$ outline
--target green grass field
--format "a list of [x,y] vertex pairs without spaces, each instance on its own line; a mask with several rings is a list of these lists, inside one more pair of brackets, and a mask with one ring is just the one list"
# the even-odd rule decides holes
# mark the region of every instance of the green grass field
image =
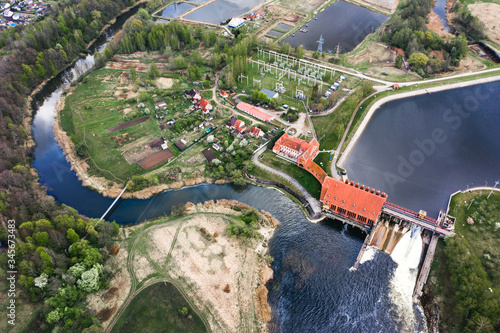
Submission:
[[[475,192],[455,195],[452,199],[450,207],[450,215],[456,216],[455,237],[463,237],[467,244],[468,250],[479,259],[487,274],[492,286],[500,285],[500,243],[500,193],[496,192],[492,194],[490,198],[486,200],[489,191],[473,191]],[[440,308],[440,330],[444,331],[455,332],[463,331],[463,318],[455,314],[456,303],[455,296],[456,292],[451,284],[446,255],[444,251],[446,244],[441,240],[437,248],[428,282],[425,287],[439,304]],[[467,217],[471,217],[475,221],[472,225],[467,223]]]
[[[184,332],[189,333],[208,332],[200,318],[187,303],[181,293],[171,283],[157,283],[146,288],[133,298],[133,299],[117,322],[112,331],[118,333],[152,332],[177,333]],[[177,311],[184,307],[188,308],[188,317],[181,316]]]
[[282,171],[286,173],[298,181],[311,195],[317,199],[319,199],[321,191],[321,185],[317,179],[307,171],[300,168],[296,165],[277,157],[272,151],[266,150],[263,154],[264,158],[260,161],[270,166]]
[[332,161],[330,159],[331,154],[329,153],[319,153],[315,159],[314,158],[314,162],[318,165],[330,176],[332,176],[331,173],[331,165]]
[[[340,142],[353,113],[360,101],[371,93],[371,88],[363,89],[362,85],[366,83],[362,83],[353,94],[346,99],[335,111],[328,115],[316,117],[311,117],[321,149],[336,149]],[[372,86],[371,82],[366,84]]]

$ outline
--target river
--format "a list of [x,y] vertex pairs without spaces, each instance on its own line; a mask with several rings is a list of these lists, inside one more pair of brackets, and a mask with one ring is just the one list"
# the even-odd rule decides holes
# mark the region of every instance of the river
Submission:
[[[132,199],[122,200],[108,218],[122,224],[135,223],[169,213],[173,205],[190,201],[195,203],[213,199],[234,199],[269,212],[282,222],[270,243],[270,253],[273,257],[274,279],[268,283],[270,304],[273,311],[270,326],[271,332],[387,332],[418,331],[422,324],[422,318],[408,296],[414,276],[410,274],[413,268],[395,262],[407,262],[406,258],[414,258],[420,256],[419,233],[415,232],[406,237],[394,259],[382,252],[371,251],[372,256],[366,258],[357,271],[350,271],[362,244],[364,235],[360,231],[333,221],[317,224],[310,223],[296,204],[286,196],[275,190],[253,186],[240,188],[229,185],[210,185],[206,184],[174,191],[167,191],[147,200]],[[35,112],[32,130],[35,141],[34,165],[40,175],[40,182],[47,186],[49,194],[55,197],[59,202],[73,207],[86,216],[99,218],[113,200],[83,187],[65,159],[62,151],[54,139],[52,125],[54,120],[55,104],[62,92],[62,88],[94,64],[91,56],[78,61],[75,65],[52,80],[36,95],[33,103]],[[105,42],[101,40],[94,49],[101,50]],[[108,38],[124,20],[110,30]]]

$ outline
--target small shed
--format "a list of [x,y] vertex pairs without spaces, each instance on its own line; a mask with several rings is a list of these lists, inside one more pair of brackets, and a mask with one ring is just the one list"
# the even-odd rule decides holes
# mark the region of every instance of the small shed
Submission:
[[186,142],[182,142],[185,140],[179,140],[179,141],[175,143],[176,147],[181,151],[185,151],[183,150],[187,149],[187,147],[185,143]]

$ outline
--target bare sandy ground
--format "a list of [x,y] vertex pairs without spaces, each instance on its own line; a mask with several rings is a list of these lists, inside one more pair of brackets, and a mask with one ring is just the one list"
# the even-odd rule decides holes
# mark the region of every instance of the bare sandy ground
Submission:
[[170,89],[173,85],[176,80],[175,80],[171,78],[158,78],[156,81],[157,86],[162,89]]
[[500,15],[500,5],[493,3],[475,3],[469,5],[468,8],[471,12],[473,16],[477,17],[480,21],[484,23],[486,27],[486,33],[488,37],[496,43],[500,43],[500,25],[499,21]]
[[441,22],[439,16],[433,11],[431,11],[428,16],[428,21],[430,22],[426,24],[427,28],[438,34],[440,36],[445,38],[453,35],[444,31],[443,32],[444,26]]
[[399,1],[397,0],[356,0],[356,2],[373,8],[379,10],[388,14],[392,14],[395,10],[397,6]]
[[273,271],[266,265],[257,252],[256,248],[267,242],[279,222],[268,213],[261,213],[265,224],[259,231],[265,238],[263,242],[253,241],[249,245],[238,239],[225,236],[225,229],[229,222],[229,215],[241,214],[229,207],[237,205],[245,210],[250,207],[235,201],[221,200],[216,204],[212,201],[197,205],[187,204],[188,212],[192,215],[150,229],[142,237],[138,244],[133,263],[133,268],[139,283],[148,280],[148,276],[154,273],[159,273],[172,280],[185,291],[187,295],[206,316],[213,332],[257,332],[270,318],[270,308],[267,302],[267,290],[264,285],[272,277]]

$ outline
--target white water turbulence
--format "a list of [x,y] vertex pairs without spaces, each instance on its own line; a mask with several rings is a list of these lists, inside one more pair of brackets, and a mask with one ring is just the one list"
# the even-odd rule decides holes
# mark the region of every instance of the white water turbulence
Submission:
[[377,249],[371,246],[368,246],[365,251],[360,261],[360,264],[362,264],[373,259],[375,255],[378,251]]
[[412,225],[410,230],[406,233],[396,245],[391,255],[392,260],[398,265],[390,282],[390,291],[389,296],[396,309],[397,316],[402,326],[402,332],[419,332],[426,326],[421,324],[422,317],[418,308],[414,305],[412,295],[416,282],[418,271],[418,267],[423,247],[421,235],[422,229],[419,225]]

